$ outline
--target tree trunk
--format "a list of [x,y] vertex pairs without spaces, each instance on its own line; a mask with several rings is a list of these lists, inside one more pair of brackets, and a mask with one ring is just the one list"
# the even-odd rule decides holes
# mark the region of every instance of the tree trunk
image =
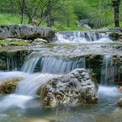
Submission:
[[119,22],[119,10],[120,0],[115,0],[117,1],[112,1],[112,5],[114,9],[114,19],[115,27],[120,27]]
[[33,24],[33,21],[29,10],[27,5],[26,0],[23,0],[25,8],[26,13],[29,19],[28,24],[31,24],[29,23]]
[[51,1],[49,0],[47,4],[47,27],[51,27],[52,26],[51,21],[51,16],[52,10]]
[[24,2],[23,1],[25,0],[20,1],[22,0],[18,0],[18,4],[20,9],[21,16],[20,23],[22,24],[23,23],[24,15]]

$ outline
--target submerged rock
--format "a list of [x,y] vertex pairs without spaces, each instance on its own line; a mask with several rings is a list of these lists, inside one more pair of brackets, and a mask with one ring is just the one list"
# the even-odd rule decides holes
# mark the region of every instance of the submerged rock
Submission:
[[71,72],[65,75],[60,77],[54,78],[48,81],[48,83],[47,83],[41,87],[40,91],[40,95],[42,103],[45,106],[57,106],[61,104],[66,105],[70,105],[72,106],[80,104],[90,104],[97,103],[97,96],[96,94],[98,89],[98,85],[96,80],[93,75],[88,72],[88,70],[84,69],[76,69]]
[[0,85],[0,94],[9,94],[14,92],[19,81],[23,79],[19,77],[20,78],[15,78],[5,81],[3,81]]

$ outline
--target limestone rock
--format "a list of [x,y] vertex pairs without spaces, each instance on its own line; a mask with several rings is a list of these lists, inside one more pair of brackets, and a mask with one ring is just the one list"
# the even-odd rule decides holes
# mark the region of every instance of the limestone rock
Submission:
[[54,37],[55,34],[53,30],[52,32],[52,29],[47,27],[42,27],[36,26],[24,25],[20,24],[18,25],[4,25],[0,26],[0,37],[1,39],[6,38],[13,38],[28,39],[43,38],[50,38]]
[[56,106],[61,104],[66,105],[68,105],[67,104],[72,106],[80,104],[90,104],[97,103],[97,96],[96,94],[98,89],[98,85],[95,78],[94,78],[93,74],[91,75],[86,69],[82,69],[78,68],[80,69],[76,69],[69,73],[65,75],[60,77],[54,78],[48,81],[48,83],[47,83],[40,88],[40,95],[42,102],[43,105],[46,106]]
[[46,43],[48,43],[48,41],[41,38],[37,38],[33,40],[35,41],[32,42],[32,45],[40,45]]

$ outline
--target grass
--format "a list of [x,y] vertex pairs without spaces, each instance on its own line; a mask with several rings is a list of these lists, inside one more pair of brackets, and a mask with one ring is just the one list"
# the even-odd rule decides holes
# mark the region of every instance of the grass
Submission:
[[23,40],[16,41],[15,39],[14,39],[10,41],[3,39],[5,40],[1,40],[0,42],[0,46],[6,46],[11,45],[12,46],[13,45],[18,46],[22,46],[27,45],[31,43],[31,41],[27,40],[29,41]]
[[[20,16],[16,14],[10,14],[4,13],[0,13],[0,25],[9,24],[20,24]],[[27,18],[25,18],[24,21],[25,24],[27,22]]]

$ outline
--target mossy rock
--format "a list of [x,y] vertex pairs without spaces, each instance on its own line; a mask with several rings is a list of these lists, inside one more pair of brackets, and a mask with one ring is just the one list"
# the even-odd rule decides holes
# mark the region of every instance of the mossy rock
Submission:
[[0,94],[10,94],[14,92],[15,92],[16,87],[19,81],[23,79],[21,78],[15,78],[8,80],[3,82],[3,83],[0,84]]

